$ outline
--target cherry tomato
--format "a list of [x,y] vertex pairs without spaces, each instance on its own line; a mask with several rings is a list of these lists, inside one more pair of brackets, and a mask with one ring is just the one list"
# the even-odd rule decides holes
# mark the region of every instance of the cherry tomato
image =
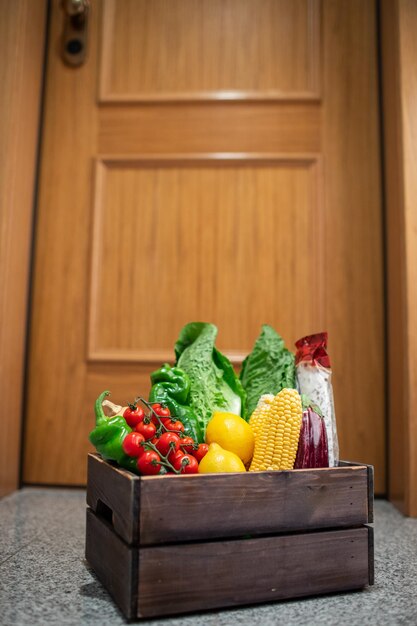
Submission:
[[184,425],[178,420],[174,422],[171,421],[170,423],[165,425],[166,428],[170,431],[183,432],[184,430]]
[[172,417],[163,417],[159,418],[161,423],[163,424],[166,429],[169,429],[171,425],[175,423],[177,421]]
[[195,445],[196,445],[192,437],[186,436],[181,439],[181,449],[185,451],[187,453],[192,453],[195,449]]
[[158,403],[151,405],[153,410],[149,412],[149,417],[151,420],[158,428],[161,422],[161,418],[165,418],[170,417],[170,413],[169,409]]
[[137,424],[137,425],[135,429],[137,432],[142,434],[145,440],[149,440],[153,438],[155,436],[156,432],[156,426],[152,422],[142,421]]
[[140,445],[140,450],[138,456],[139,459],[145,452],[152,450],[147,444],[148,442],[144,440]]
[[137,462],[137,466],[140,472],[145,475],[154,475],[159,473],[161,468],[160,461],[160,456],[156,452],[151,450],[145,452],[139,457]]
[[173,432],[164,432],[160,437],[158,442],[156,446],[159,452],[164,456],[166,456],[170,450],[178,451],[181,441],[178,435]]
[[143,409],[133,404],[130,404],[127,409],[124,410],[123,416],[130,427],[133,428],[143,419],[145,414]]
[[198,463],[195,457],[191,455],[185,454],[181,460],[181,474],[193,474],[198,473]]
[[131,457],[138,457],[141,453],[141,447],[142,449],[141,443],[145,441],[144,436],[137,432],[132,432],[127,434],[122,443],[122,447],[125,453],[126,454]]
[[161,405],[162,404],[154,404],[153,403],[152,408],[156,414],[160,417],[169,417],[171,416],[169,408]]
[[168,455],[168,459],[173,466],[176,470],[180,470],[181,468],[181,464],[182,460],[185,456],[183,452],[179,450],[172,452]]
[[209,446],[207,445],[209,444],[202,443],[204,444],[199,444],[198,448],[193,450],[192,453],[198,462],[199,463],[208,451]]

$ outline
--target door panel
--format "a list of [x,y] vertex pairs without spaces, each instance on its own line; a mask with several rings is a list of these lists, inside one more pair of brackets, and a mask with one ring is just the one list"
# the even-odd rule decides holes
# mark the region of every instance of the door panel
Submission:
[[98,165],[94,227],[89,359],[93,360],[122,361],[171,360],[173,346],[180,328],[191,319],[210,319],[219,326],[219,345],[229,353],[239,348],[238,360],[251,349],[251,340],[259,330],[259,318],[278,326],[292,344],[297,339],[299,327],[320,327],[321,296],[316,299],[310,308],[298,306],[298,295],[293,286],[296,282],[303,293],[321,294],[320,274],[307,255],[300,255],[298,250],[310,247],[312,258],[318,260],[323,246],[321,222],[317,206],[318,168],[315,160],[268,158],[255,160],[201,159],[102,162]]
[[173,357],[173,344],[183,323],[202,318],[219,325],[219,346],[238,364],[249,351],[264,321],[273,325],[291,346],[298,336],[328,328],[342,457],[376,464],[376,489],[384,490],[384,372],[381,205],[380,200],[375,2],[370,1],[192,0],[92,0],[88,61],[78,69],[64,67],[56,50],[63,24],[58,1],[52,4],[33,295],[24,481],[79,485],[84,482],[88,432],[93,427],[93,401],[100,391],[110,387],[115,401],[125,402],[149,389],[149,372]]
[[103,9],[103,31],[105,44],[101,48],[100,101],[134,101],[158,99],[223,99],[234,98],[239,94],[254,98],[300,97],[313,98],[317,96],[319,68],[319,0],[175,0],[106,0]]

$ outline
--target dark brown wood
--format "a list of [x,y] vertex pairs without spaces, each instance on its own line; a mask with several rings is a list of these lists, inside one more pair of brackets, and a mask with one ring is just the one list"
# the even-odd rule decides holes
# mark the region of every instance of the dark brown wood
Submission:
[[111,508],[115,531],[129,544],[147,545],[254,534],[265,534],[306,530],[349,527],[369,522],[369,477],[367,465],[347,465],[336,468],[274,472],[151,477],[139,477],[110,465],[95,455],[90,455],[87,500],[92,509],[101,514],[102,503]]
[[353,529],[316,532],[249,539],[187,544],[179,546],[162,546],[141,548],[139,564],[138,617],[149,617],[248,604],[361,588],[370,584],[368,554],[369,528],[362,527]]
[[[367,468],[348,467],[323,470],[270,472],[224,475],[189,476],[185,482],[182,476],[174,476],[161,480],[141,480],[141,504],[139,515],[141,545],[236,536],[248,534],[263,534],[334,527],[348,527],[368,522]],[[158,524],[153,523],[156,517]]]
[[86,558],[101,582],[111,595],[126,617],[131,618],[136,616],[137,599],[138,549],[128,547],[116,534],[110,524],[87,508],[86,533]]
[[368,553],[369,575],[369,585],[374,585],[374,528],[370,526],[368,528]]
[[115,532],[129,544],[136,544],[138,540],[138,526],[137,522],[139,507],[140,494],[139,489],[140,479],[130,472],[117,467],[105,461],[98,454],[88,454],[87,503],[93,511],[106,518],[113,525]]
[[90,455],[87,500],[92,509],[87,512],[86,556],[99,578],[127,617],[151,617],[360,588],[374,582],[373,529],[362,524],[372,519],[373,501],[372,467],[344,462],[337,468],[240,474],[148,477],[139,477],[105,462],[97,455]]
[[364,464],[353,462],[344,461],[340,461],[339,464],[342,467],[355,466],[367,467],[368,481],[368,523],[374,523],[374,467],[371,465]]

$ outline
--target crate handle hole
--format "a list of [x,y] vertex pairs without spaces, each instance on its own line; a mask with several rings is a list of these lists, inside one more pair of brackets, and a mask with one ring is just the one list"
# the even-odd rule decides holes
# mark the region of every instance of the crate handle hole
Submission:
[[111,508],[100,499],[98,499],[97,502],[96,510],[96,514],[105,520],[110,524],[113,525],[113,512]]

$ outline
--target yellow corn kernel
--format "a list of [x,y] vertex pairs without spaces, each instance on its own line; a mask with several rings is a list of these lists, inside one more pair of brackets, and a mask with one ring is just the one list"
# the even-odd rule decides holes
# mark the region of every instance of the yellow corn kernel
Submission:
[[270,407],[275,397],[273,394],[266,394],[262,395],[258,402],[257,406],[253,412],[249,420],[249,423],[254,433],[255,439],[256,441],[256,438],[260,423],[261,423],[267,414]]
[[248,471],[284,470],[293,468],[297,451],[302,421],[302,409],[301,398],[297,390],[286,388],[278,393],[270,404],[264,407],[263,415],[261,410],[262,418],[257,426],[257,431],[255,437],[255,445],[253,459]]

